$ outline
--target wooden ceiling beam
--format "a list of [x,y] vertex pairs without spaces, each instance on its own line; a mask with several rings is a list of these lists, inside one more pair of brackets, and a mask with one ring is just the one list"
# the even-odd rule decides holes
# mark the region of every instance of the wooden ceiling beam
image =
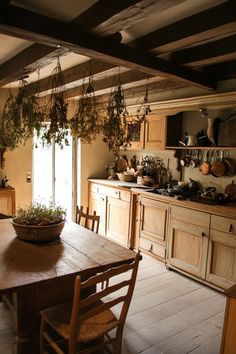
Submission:
[[[148,86],[148,91],[150,96],[152,93],[165,92],[163,91],[173,90],[186,87],[186,86],[187,85],[182,82],[172,81],[164,79],[163,80],[150,83]],[[123,85],[125,100],[136,98],[141,100],[139,100],[140,105],[143,102],[142,97],[143,99],[146,88],[146,84],[142,84],[144,85],[138,85],[132,88],[128,85]],[[105,91],[104,93],[97,97],[96,103],[100,105],[103,105],[105,110],[110,96],[110,92]]]
[[140,47],[147,50],[154,49],[156,48],[159,54],[173,51],[195,43],[217,37],[222,35],[235,33],[236,21],[235,0],[231,0],[224,3],[176,22],[140,37],[128,44]]
[[[44,45],[44,44],[35,43],[6,62],[0,65],[0,87],[9,83],[17,80],[22,77],[24,77],[39,69],[48,65],[55,57],[64,55],[64,53],[69,51],[66,49],[58,49],[53,46]],[[122,1],[118,0],[114,1],[106,0],[99,0],[87,10],[72,20],[70,23],[82,25],[88,29],[95,27],[110,18],[116,15],[116,14],[130,6],[133,6],[141,0],[130,0]],[[120,36],[116,33],[115,38],[122,40]],[[11,0],[4,0],[5,4],[9,4]]]
[[46,45],[38,44],[36,43],[25,49],[15,56],[0,65],[0,87],[14,81],[16,81],[29,75],[29,74],[50,64],[59,56],[68,55],[68,49],[64,48],[57,48]]
[[230,61],[225,63],[221,63],[213,65],[208,68],[209,67],[204,68],[206,72],[215,77],[220,81],[230,79],[236,78],[236,60],[232,60]]
[[[161,13],[161,12],[179,4],[186,0],[146,0],[136,1],[133,5],[131,1],[123,1],[118,0],[114,1],[110,1],[110,6],[113,7],[115,3],[120,3],[119,7],[123,3],[130,5],[122,8],[124,9],[116,12],[113,16],[107,17],[106,21],[102,20],[100,24],[97,24],[96,33],[104,35],[109,35],[118,32],[127,28],[138,22],[143,21],[144,18],[148,16],[152,16],[153,13]],[[99,8],[99,2],[98,4],[99,12],[101,12],[101,8]]]
[[[131,70],[122,73],[120,73],[119,81],[124,88],[129,86],[131,87],[135,87],[139,85],[148,85],[154,81],[159,81],[163,79],[159,77],[152,77],[143,73]],[[112,89],[118,85],[118,77],[113,75],[108,77],[105,80],[104,78],[99,80],[93,80],[93,86],[96,96],[106,93],[111,93]],[[76,97],[81,96],[82,90],[82,85],[75,88],[69,89],[65,91],[66,98],[72,98]]]
[[170,60],[179,64],[191,64],[191,66],[204,65],[217,64],[215,63],[236,59],[236,33],[234,35],[214,41],[215,42],[210,42],[181,50],[174,52],[170,56]]
[[[121,13],[128,8],[135,6],[138,3],[140,3],[140,0],[127,0],[123,1],[117,0],[98,0],[98,1],[81,14],[72,20],[71,23],[81,25],[84,29],[88,30],[93,29],[110,19],[117,16],[120,12]],[[114,33],[117,31],[113,32]]]
[[203,76],[199,72],[174,65],[167,61],[142,52],[123,44],[118,43],[106,38],[98,38],[91,34],[85,32],[72,25],[68,24],[10,5],[7,6],[0,4],[0,32],[6,34],[40,43],[52,45],[58,45],[68,48],[70,51],[113,64],[127,67],[133,70],[141,71],[151,75],[155,75],[162,76],[169,79],[179,79],[191,85],[207,89],[215,89],[216,85],[215,81],[205,75]]
[[[63,84],[64,89],[70,89],[82,85],[83,81],[86,83],[91,75],[95,79],[104,79],[108,76],[118,74],[119,70],[122,72],[129,69],[123,68],[119,68],[111,64],[96,60],[90,60],[67,69],[63,71],[63,78],[64,86]],[[43,95],[46,95],[52,89],[52,85],[53,77],[49,78],[47,77],[42,79],[37,82],[39,92]]]

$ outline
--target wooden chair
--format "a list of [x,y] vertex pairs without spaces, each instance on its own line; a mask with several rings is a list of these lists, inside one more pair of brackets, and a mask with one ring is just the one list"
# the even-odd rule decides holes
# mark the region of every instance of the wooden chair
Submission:
[[[84,227],[98,233],[100,218],[100,216],[96,215],[96,211],[94,211],[93,215],[91,215],[89,214],[89,210],[88,206],[85,214],[83,211],[83,206],[80,207],[80,209],[77,205],[76,212],[76,222],[79,224],[81,224],[82,220],[83,217],[84,221]],[[95,223],[96,225],[96,230],[95,227]]]
[[[102,352],[107,348],[112,349],[115,354],[121,354],[121,350],[123,330],[126,318],[133,292],[136,279],[140,255],[137,254],[133,263],[119,266],[115,268],[111,268],[82,282],[79,275],[75,281],[73,302],[59,305],[41,311],[40,348],[40,354],[46,353],[47,347],[52,347],[56,353],[61,354],[67,353],[71,354],[78,353],[82,354]],[[109,285],[106,289],[101,289],[100,282],[109,281]],[[52,330],[58,335],[60,340],[54,340],[52,336]],[[116,305],[119,306],[115,308],[116,314],[110,309]],[[97,287],[97,292],[90,293],[94,287]],[[83,291],[82,300],[80,296]]]

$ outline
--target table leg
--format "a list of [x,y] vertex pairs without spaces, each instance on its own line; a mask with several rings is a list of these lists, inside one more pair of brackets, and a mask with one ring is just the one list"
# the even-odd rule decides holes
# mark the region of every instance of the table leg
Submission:
[[13,346],[13,354],[36,354],[35,346],[36,342],[35,334],[38,332],[37,329],[38,324],[37,323],[37,314],[35,306],[36,302],[35,289],[23,289],[18,291],[16,297],[16,304],[15,302],[16,310],[16,335],[15,340]]

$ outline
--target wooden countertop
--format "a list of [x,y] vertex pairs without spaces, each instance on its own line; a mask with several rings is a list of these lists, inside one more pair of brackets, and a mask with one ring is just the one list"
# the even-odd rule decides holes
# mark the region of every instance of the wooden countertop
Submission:
[[211,205],[185,200],[178,200],[172,197],[164,196],[149,192],[151,188],[146,186],[140,185],[136,183],[130,182],[124,182],[117,180],[95,179],[89,179],[90,182],[97,183],[103,185],[126,190],[129,189],[134,193],[138,194],[143,195],[152,199],[157,200],[168,203],[174,205],[185,207],[191,209],[205,212],[221,216],[232,218],[236,218],[236,203],[232,203],[224,205]]
[[234,203],[223,205],[211,205],[185,200],[178,200],[172,197],[160,195],[146,191],[134,188],[132,191],[141,195],[157,200],[170,203],[171,205],[175,205],[184,207],[213,214],[227,217],[232,218],[236,218],[236,203]]

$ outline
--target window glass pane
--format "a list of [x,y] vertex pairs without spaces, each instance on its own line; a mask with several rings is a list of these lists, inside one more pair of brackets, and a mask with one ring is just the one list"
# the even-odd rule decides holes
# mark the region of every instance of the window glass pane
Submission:
[[64,146],[62,150],[56,143],[55,150],[55,202],[63,207],[67,209],[67,220],[71,220],[72,208],[72,139],[68,137],[70,146]]
[[37,202],[48,204],[52,199],[52,145],[46,145],[43,147],[39,140],[38,142],[35,136],[35,143],[37,144],[37,148],[34,147],[33,156],[33,200]]

